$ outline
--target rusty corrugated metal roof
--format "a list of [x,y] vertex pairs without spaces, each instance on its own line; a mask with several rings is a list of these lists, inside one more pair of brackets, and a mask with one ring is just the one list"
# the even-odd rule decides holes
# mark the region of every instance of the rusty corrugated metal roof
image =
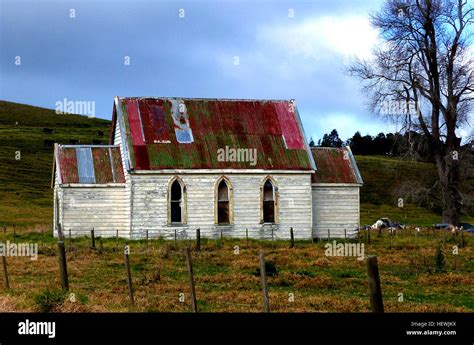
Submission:
[[[180,169],[263,169],[312,170],[312,163],[294,102],[289,101],[237,100],[172,98],[117,98],[114,111],[114,126],[117,119],[122,122],[125,137],[126,151],[130,159],[130,168],[138,170]],[[229,149],[256,149],[256,165],[248,161],[232,161],[232,157],[224,162],[218,159],[218,149],[224,150]]]
[[60,176],[60,183],[64,184],[73,183],[102,184],[100,183],[125,183],[124,173],[121,160],[120,152],[120,148],[116,146],[73,145],[57,145],[56,162]]
[[316,172],[312,174],[312,183],[337,183],[358,184],[362,184],[363,182],[354,158],[349,147],[338,148],[320,147],[315,147],[310,149],[317,167]]

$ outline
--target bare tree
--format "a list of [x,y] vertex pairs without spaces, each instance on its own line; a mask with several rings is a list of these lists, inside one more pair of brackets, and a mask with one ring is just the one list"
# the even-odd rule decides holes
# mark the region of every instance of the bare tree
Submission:
[[[456,129],[469,123],[474,98],[473,47],[470,42],[473,36],[474,8],[465,0],[387,0],[379,12],[372,16],[372,25],[380,31],[382,41],[375,50],[373,59],[356,61],[348,70],[351,74],[362,79],[364,92],[370,95],[370,104],[373,111],[402,124],[405,129],[421,131],[428,138],[430,149],[436,161],[443,202],[443,221],[458,225],[463,202],[460,187],[460,160],[461,138],[457,136]],[[395,102],[404,106],[396,112],[387,112],[387,105]]]

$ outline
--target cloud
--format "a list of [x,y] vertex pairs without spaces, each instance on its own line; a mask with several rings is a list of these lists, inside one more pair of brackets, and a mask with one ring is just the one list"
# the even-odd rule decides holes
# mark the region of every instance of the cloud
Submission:
[[371,26],[368,16],[360,15],[347,15],[345,16],[326,16],[313,18],[294,25],[289,25],[269,26],[261,28],[257,35],[257,40],[261,42],[265,45],[270,45],[285,51],[289,54],[295,56],[299,55],[305,58],[317,61],[330,59],[336,54],[346,58],[354,57],[361,58],[370,58],[372,49],[378,41],[378,31]]

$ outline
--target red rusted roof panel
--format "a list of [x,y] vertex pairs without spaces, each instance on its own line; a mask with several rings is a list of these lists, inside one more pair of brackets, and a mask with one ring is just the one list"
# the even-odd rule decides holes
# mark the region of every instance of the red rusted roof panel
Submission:
[[104,183],[113,182],[113,175],[112,171],[111,162],[108,149],[97,148],[95,147],[91,149],[94,167],[95,179],[96,183]]
[[316,172],[312,176],[312,183],[358,183],[357,178],[351,158],[352,155],[347,148],[337,148],[317,147],[311,149],[317,168]]
[[66,149],[60,147],[58,152],[59,164],[59,170],[61,174],[61,179],[62,183],[78,183],[79,181],[77,161],[76,154],[76,149]]
[[112,157],[111,163],[114,170],[115,178],[115,182],[118,183],[125,183],[124,170],[122,165],[122,161],[120,149],[118,147],[108,149],[112,152]]
[[[290,101],[223,100],[207,99],[141,98],[120,98],[121,110],[126,122],[125,132],[127,136],[127,143],[131,158],[132,167],[138,170],[154,170],[171,168],[208,169],[224,168],[241,169],[266,169],[311,170],[311,165],[303,134],[296,113],[292,110]],[[223,161],[219,159],[219,150],[227,149],[255,150],[257,161],[227,159]]]

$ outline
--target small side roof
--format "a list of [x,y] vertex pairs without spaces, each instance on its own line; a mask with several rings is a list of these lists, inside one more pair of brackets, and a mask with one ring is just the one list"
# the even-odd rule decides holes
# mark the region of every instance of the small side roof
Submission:
[[331,183],[354,184],[364,184],[354,157],[349,147],[338,148],[322,147],[315,147],[310,149],[318,169],[312,175],[312,183]]
[[118,146],[104,145],[61,145],[55,144],[54,163],[57,170],[60,184],[72,184],[76,183],[87,184],[125,183],[124,171],[121,160],[120,149]]

